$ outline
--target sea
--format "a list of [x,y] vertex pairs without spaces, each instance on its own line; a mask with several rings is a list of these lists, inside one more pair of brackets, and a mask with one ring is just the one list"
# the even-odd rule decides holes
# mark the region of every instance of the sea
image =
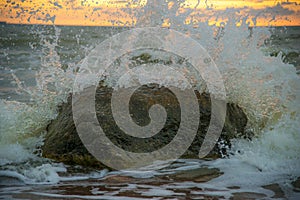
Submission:
[[249,119],[247,127],[254,134],[251,139],[237,138],[232,140],[226,156],[216,159],[178,159],[169,166],[154,170],[118,171],[103,169],[86,169],[81,166],[71,166],[41,157],[43,153],[41,149],[46,133],[46,125],[58,115],[58,105],[66,101],[72,90],[78,67],[82,62],[98,45],[117,34],[133,29],[135,27],[100,27],[78,26],[20,25],[0,23],[0,199],[300,199],[300,98],[300,27],[250,27],[246,25],[236,26],[229,23],[221,27],[204,24],[194,27],[177,29],[199,43],[213,59],[224,80],[227,101],[238,104],[245,112]]

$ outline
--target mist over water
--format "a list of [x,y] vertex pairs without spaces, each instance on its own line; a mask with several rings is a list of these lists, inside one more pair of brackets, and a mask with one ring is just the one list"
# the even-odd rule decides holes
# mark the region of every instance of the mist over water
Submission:
[[[251,141],[246,139],[236,139],[232,141],[232,148],[228,150],[228,157],[211,161],[182,161],[186,169],[205,166],[219,169],[225,174],[204,184],[190,183],[200,187],[224,189],[222,195],[229,198],[232,192],[260,192],[270,197],[273,193],[260,187],[277,182],[288,197],[297,197],[297,193],[293,191],[291,184],[300,174],[300,133],[299,120],[300,103],[299,99],[300,91],[300,82],[297,70],[299,63],[298,59],[285,60],[281,57],[292,52],[299,54],[299,49],[291,44],[291,40],[299,44],[299,27],[277,28],[258,27],[250,28],[244,24],[239,27],[235,27],[235,21],[229,22],[225,25],[220,27],[208,26],[204,23],[199,23],[196,27],[183,24],[169,27],[189,35],[204,47],[217,65],[224,80],[228,102],[236,103],[243,108],[249,119],[247,127],[256,135]],[[41,157],[41,152],[39,148],[42,144],[48,122],[57,116],[57,106],[66,100],[68,95],[72,90],[73,84],[79,65],[82,61],[95,46],[111,36],[129,29],[117,27],[64,27],[29,25],[12,25],[0,24],[0,31],[0,134],[0,177],[13,177],[26,184],[52,184],[65,181],[66,177],[58,175],[67,171],[66,166]],[[151,177],[164,172],[163,170],[147,174]],[[151,25],[157,25],[159,19],[152,19]],[[228,190],[228,186],[238,186],[240,189]],[[85,174],[80,176],[87,179],[93,175]],[[107,172],[101,172],[97,177],[102,177]],[[186,183],[174,183],[183,187]],[[154,9],[150,6],[144,9]],[[170,19],[175,19],[169,13]],[[7,184],[1,180],[0,184]],[[73,178],[78,181],[78,176]],[[199,79],[197,83],[203,81]]]

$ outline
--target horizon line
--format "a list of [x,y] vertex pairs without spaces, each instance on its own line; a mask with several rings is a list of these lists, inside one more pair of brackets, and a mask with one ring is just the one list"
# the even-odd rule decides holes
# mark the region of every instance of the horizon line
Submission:
[[[60,26],[79,27],[110,27],[129,28],[133,28],[137,26],[133,25],[132,26],[126,25],[103,25],[85,24],[67,24],[43,23],[16,23],[12,22],[0,21],[0,26],[1,24],[10,25],[31,25],[56,26]],[[249,25],[249,28],[258,27],[300,27],[300,23],[299,25],[290,25],[289,24],[285,25]],[[207,25],[210,26],[216,26],[218,27],[220,25],[214,24],[209,25],[207,21]],[[161,25],[161,27],[169,28],[169,26],[165,26]],[[194,25],[194,28],[197,28],[197,25]],[[238,28],[241,25],[237,25]]]

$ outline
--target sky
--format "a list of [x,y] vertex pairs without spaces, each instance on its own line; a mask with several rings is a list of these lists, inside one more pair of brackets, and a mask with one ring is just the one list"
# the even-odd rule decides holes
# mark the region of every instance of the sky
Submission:
[[206,22],[211,25],[215,24],[218,25],[225,23],[230,19],[235,19],[236,26],[241,24],[243,19],[252,26],[300,26],[300,0],[286,0],[282,1],[274,0],[187,0],[126,0],[31,0],[0,0],[0,22],[19,24],[35,24],[89,26],[133,26],[139,23],[147,22],[146,18],[152,20],[155,15],[163,26],[169,26],[174,23],[174,19],[178,18],[187,24],[191,23],[196,25],[199,21]]

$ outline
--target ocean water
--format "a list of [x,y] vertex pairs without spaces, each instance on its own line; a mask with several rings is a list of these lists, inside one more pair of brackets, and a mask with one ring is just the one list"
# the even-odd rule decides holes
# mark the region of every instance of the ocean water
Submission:
[[[253,140],[239,139],[232,140],[232,148],[228,150],[228,156],[221,159],[211,160],[178,160],[170,166],[159,170],[139,171],[133,172],[100,170],[88,171],[78,166],[69,166],[42,158],[40,147],[46,132],[45,127],[50,120],[57,116],[57,106],[66,99],[72,88],[78,67],[84,58],[99,44],[108,38],[130,28],[110,27],[64,27],[33,25],[16,25],[0,24],[0,199],[142,199],[146,198],[157,199],[187,199],[215,198],[294,199],[300,199],[299,189],[292,183],[300,177],[300,151],[299,100],[300,90],[299,65],[300,27],[285,27],[269,28],[265,27],[249,28],[245,25],[239,27],[229,24],[221,28],[201,24],[200,27],[180,30],[200,43],[207,51],[218,67],[224,80],[228,102],[238,103],[245,111],[249,118],[248,129],[255,133]],[[199,169],[204,175],[195,178],[187,172]],[[185,173],[184,178],[178,178],[180,173]]]

